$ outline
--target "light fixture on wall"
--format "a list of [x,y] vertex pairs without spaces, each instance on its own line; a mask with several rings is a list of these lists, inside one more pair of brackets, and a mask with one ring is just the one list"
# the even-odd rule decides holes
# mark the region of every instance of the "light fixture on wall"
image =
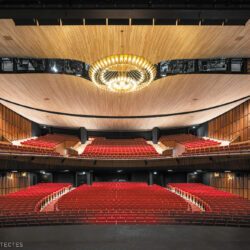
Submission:
[[108,90],[115,92],[125,93],[135,91],[143,88],[150,84],[154,79],[156,74],[156,70],[153,64],[152,64],[147,60],[141,57],[132,55],[116,55],[104,58],[92,64],[89,70],[89,76],[93,83],[97,86],[103,89]]
[[214,175],[214,177],[219,177],[219,173],[215,172]]

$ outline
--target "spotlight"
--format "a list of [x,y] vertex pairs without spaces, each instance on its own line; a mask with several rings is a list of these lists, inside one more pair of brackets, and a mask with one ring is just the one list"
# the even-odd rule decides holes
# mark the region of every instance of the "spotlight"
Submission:
[[173,172],[173,170],[172,169],[168,169],[168,172]]
[[117,170],[117,173],[119,173],[123,172],[123,170]]
[[47,173],[44,171],[40,171],[41,174],[45,175]]
[[194,129],[197,127],[195,126],[191,127]]
[[14,170],[10,172],[14,173],[17,173],[19,171]]
[[27,173],[25,172],[23,172],[22,175],[24,177],[26,177]]
[[83,171],[82,174],[83,175],[85,175],[87,173]]
[[157,175],[157,171],[154,171],[153,174],[156,175]]
[[54,66],[50,69],[56,73],[58,72],[58,70],[55,64]]
[[64,170],[64,172],[69,172],[69,170]]
[[227,173],[231,173],[231,171],[230,170],[226,170],[223,172]]
[[196,175],[198,173],[196,171],[192,174]]

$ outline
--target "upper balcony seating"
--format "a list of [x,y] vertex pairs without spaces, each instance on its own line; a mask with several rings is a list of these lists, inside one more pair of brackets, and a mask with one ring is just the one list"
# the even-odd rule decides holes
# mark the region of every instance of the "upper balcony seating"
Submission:
[[114,139],[96,138],[91,143],[86,146],[83,152],[80,156],[84,158],[93,158],[116,159],[125,159],[146,158],[151,158],[164,157],[159,154],[154,147],[146,142],[143,138],[133,139]]
[[23,145],[26,145],[34,147],[47,148],[52,149],[56,147],[57,145],[62,143],[66,141],[79,141],[79,138],[75,136],[60,134],[48,134],[44,136],[41,136],[35,139],[31,139],[20,143]]
[[73,184],[65,183],[42,183],[35,185],[18,192],[9,194],[4,196],[0,196],[0,214],[9,214],[24,213],[37,211],[39,202],[44,198],[48,197],[46,196],[52,195],[56,192],[64,188],[73,186],[71,185]]
[[4,144],[0,143],[0,153],[1,151],[6,152],[10,152],[22,154],[32,154],[47,155],[58,156],[61,154],[53,150],[52,149],[40,148],[37,147],[37,148],[26,146],[20,146],[8,144]]
[[220,143],[209,139],[207,140],[204,139],[193,135],[191,134],[179,134],[175,135],[171,135],[163,136],[158,140],[164,144],[164,142],[170,141],[174,141],[183,145],[187,148],[199,148],[204,147],[215,146],[220,145]]
[[176,211],[185,211],[189,210],[189,205],[185,200],[169,191],[157,185],[149,186],[145,183],[93,183],[92,186],[83,185],[65,195],[59,199],[57,209],[63,211],[99,211],[131,211],[143,211],[147,210],[158,211],[167,211],[171,210]]
[[230,152],[242,152],[249,151],[250,149],[250,143],[249,141],[247,142],[236,143],[228,146],[212,147],[201,148],[191,149],[187,149],[187,151],[181,155],[183,155],[184,156],[191,155],[195,155],[214,154],[218,154]]
[[214,212],[218,212],[224,214],[235,214],[233,215],[241,214],[250,215],[250,201],[233,194],[224,192],[208,186],[198,183],[194,184],[180,183],[172,183],[167,186],[172,190],[174,190],[192,199],[192,196],[197,197],[208,205],[208,211]]

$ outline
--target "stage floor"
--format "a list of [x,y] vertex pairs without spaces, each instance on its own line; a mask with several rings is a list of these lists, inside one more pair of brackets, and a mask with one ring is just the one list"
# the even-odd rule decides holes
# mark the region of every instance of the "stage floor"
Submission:
[[[4,242],[11,242],[15,247],[9,247],[6,249],[18,249],[41,250],[50,249],[57,250],[62,250],[66,249],[73,250],[77,249],[96,250],[98,249],[103,250],[156,250],[160,249],[169,250],[176,250],[180,249],[191,250],[217,250],[215,249],[226,250],[249,249],[250,243],[250,228],[223,227],[195,226],[151,225],[116,225],[71,225],[69,226],[52,226],[30,227],[0,228],[0,245]],[[24,245],[22,248],[16,246]]]

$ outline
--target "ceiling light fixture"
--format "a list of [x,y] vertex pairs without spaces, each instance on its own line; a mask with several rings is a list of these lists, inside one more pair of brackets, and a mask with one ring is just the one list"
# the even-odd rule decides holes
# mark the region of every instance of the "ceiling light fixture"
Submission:
[[115,92],[125,93],[135,91],[143,88],[150,84],[154,79],[156,74],[156,70],[153,64],[152,64],[145,59],[141,57],[132,55],[114,55],[100,60],[91,65],[89,72],[89,76],[93,83],[97,86],[103,89]]
[[53,70],[56,74],[58,71],[58,70],[55,64],[51,69],[52,69],[52,72]]

